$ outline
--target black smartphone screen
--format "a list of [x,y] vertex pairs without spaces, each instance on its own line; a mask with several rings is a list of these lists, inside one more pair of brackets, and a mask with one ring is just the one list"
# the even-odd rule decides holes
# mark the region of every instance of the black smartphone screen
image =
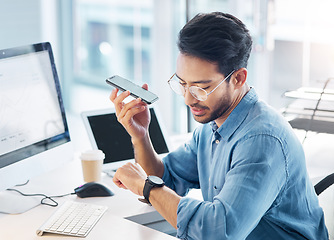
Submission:
[[151,92],[147,90],[146,90],[132,82],[119,76],[116,75],[106,79],[107,84],[112,85],[112,86],[117,88],[122,91],[124,91],[129,90],[131,95],[132,96],[136,98],[141,98],[145,103],[150,104],[158,100],[158,96]]

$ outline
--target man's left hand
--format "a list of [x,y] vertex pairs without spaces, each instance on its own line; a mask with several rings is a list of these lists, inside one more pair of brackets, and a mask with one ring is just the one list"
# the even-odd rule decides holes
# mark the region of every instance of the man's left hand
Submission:
[[147,176],[147,175],[141,166],[137,163],[128,163],[123,166],[119,168],[118,169],[113,178],[113,182],[119,187],[121,188],[128,189],[134,193],[140,196],[143,196],[143,190]]

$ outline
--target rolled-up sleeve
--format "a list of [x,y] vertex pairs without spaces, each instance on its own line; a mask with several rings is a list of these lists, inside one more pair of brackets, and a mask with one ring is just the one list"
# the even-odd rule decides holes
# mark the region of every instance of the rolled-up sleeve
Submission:
[[166,185],[172,189],[178,194],[182,196],[186,195],[190,188],[199,188],[199,181],[197,165],[197,158],[196,154],[194,150],[195,144],[194,140],[191,141],[181,146],[175,151],[167,155],[163,160],[164,166],[164,170],[163,179]]

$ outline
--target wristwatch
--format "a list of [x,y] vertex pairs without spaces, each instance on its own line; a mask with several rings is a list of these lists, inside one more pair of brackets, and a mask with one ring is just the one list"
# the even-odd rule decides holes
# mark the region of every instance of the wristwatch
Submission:
[[145,183],[143,191],[144,198],[149,202],[149,197],[151,189],[155,187],[163,187],[165,185],[164,181],[160,178],[156,176],[148,176],[146,180],[145,179]]

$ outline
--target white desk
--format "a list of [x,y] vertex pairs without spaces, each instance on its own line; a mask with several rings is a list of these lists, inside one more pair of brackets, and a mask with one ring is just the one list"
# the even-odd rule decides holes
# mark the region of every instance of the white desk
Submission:
[[[140,215],[150,216],[157,215],[154,208],[138,201],[137,196],[133,194],[129,191],[117,188],[113,183],[111,178],[107,176],[102,176],[102,182],[114,191],[115,195],[111,197],[79,198],[75,195],[55,199],[60,204],[66,200],[70,200],[108,206],[109,208],[85,239],[97,239],[101,240],[106,239],[124,239],[153,240],[176,239],[171,236],[136,223],[124,218]],[[49,206],[41,205],[22,214],[14,215],[8,215],[0,214],[0,239],[9,240],[22,239],[26,240],[33,239],[73,239],[75,238],[52,234],[45,234],[42,236],[36,236],[36,229],[57,209]],[[60,195],[73,192],[74,188],[80,186],[83,182],[81,167],[80,162],[76,157],[72,162],[63,167],[45,175],[33,179],[25,186],[16,188],[26,193],[43,193],[47,195]]]

